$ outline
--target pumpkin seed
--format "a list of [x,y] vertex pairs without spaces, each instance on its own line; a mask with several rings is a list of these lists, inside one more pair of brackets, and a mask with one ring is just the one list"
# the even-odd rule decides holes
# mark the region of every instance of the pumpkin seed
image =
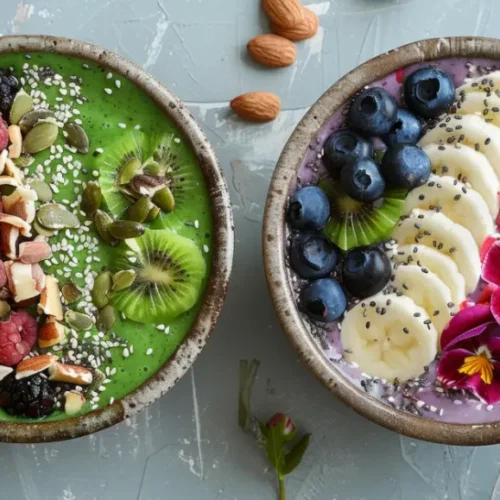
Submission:
[[5,320],[10,314],[11,309],[9,303],[5,300],[0,300],[0,318],[1,320]]
[[73,122],[67,122],[63,129],[67,132],[66,140],[69,145],[74,147],[80,153],[84,154],[88,153],[89,149],[89,140],[87,135],[84,129],[79,125]]
[[57,234],[57,230],[52,230],[45,228],[39,224],[39,223],[36,219],[32,222],[33,228],[37,234],[42,236],[49,237],[53,236],[53,235]]
[[161,167],[157,161],[149,159],[145,164],[144,163],[143,169],[145,173],[152,175],[158,175],[161,171]]
[[123,220],[119,220],[112,223],[108,228],[111,235],[115,238],[121,240],[139,237],[145,233],[145,227],[141,224],[134,221]]
[[86,187],[83,193],[82,202],[82,208],[85,213],[89,216],[93,216],[100,207],[102,202],[102,198],[103,198],[101,190],[98,184],[94,182],[90,182]]
[[48,109],[44,109],[40,108],[29,112],[24,115],[18,123],[20,127],[23,134],[26,135],[40,120],[55,119],[55,113]]
[[139,196],[126,186],[124,185],[118,187],[118,189],[129,202],[134,203],[138,198],[139,200]]
[[81,297],[81,293],[77,286],[72,282],[69,282],[63,286],[62,289],[62,293],[65,300],[66,304],[70,304],[75,302],[76,301]]
[[112,328],[115,323],[117,319],[117,313],[114,307],[108,304],[103,308],[99,312],[97,322],[97,326],[100,331],[107,331]]
[[52,191],[49,185],[43,181],[39,180],[32,180],[29,185],[37,194],[38,200],[43,203],[50,202],[48,201],[52,200],[53,195]]
[[100,236],[104,242],[114,247],[118,242],[114,237],[110,234],[109,229],[110,224],[115,220],[108,214],[102,210],[98,209],[95,214],[94,219],[97,231]]
[[94,324],[93,319],[89,316],[80,312],[69,310],[65,313],[64,317],[66,324],[78,332],[84,330],[89,330]]
[[167,186],[165,186],[154,194],[153,198],[153,202],[159,206],[164,212],[171,212],[175,207],[175,200],[171,191]]
[[127,219],[131,221],[142,222],[147,218],[153,205],[150,200],[150,199],[146,197],[142,197],[137,200],[132,206],[130,206],[127,212]]
[[47,204],[42,206],[41,206],[37,212],[36,217],[38,221],[44,228],[57,230],[67,228],[75,228],[79,226],[79,220],[76,215],[68,211],[64,206],[57,204]]
[[29,155],[28,153],[22,152],[20,156],[18,158],[12,159],[13,162],[16,166],[26,168],[24,167],[29,167],[34,161],[35,160],[33,156]]
[[31,96],[26,93],[22,88],[16,95],[13,101],[11,108],[9,117],[11,124],[18,124],[22,117],[24,116],[33,109],[33,100]]
[[120,171],[118,180],[119,184],[127,184],[141,171],[142,167],[141,161],[137,158],[133,158],[126,162],[123,166]]
[[56,123],[50,122],[43,122],[35,125],[24,138],[23,146],[26,153],[33,154],[42,151],[50,147],[54,143],[57,138],[59,129]]
[[120,291],[130,287],[134,283],[136,276],[136,272],[133,270],[123,270],[116,273],[113,277],[113,284],[112,291]]
[[93,287],[92,292],[92,299],[93,303],[96,307],[100,309],[104,307],[109,303],[109,299],[108,294],[112,287],[112,276],[109,270],[101,273],[95,278]]
[[147,223],[148,222],[155,220],[157,216],[158,216],[160,212],[160,208],[157,206],[153,204],[153,205],[146,219]]

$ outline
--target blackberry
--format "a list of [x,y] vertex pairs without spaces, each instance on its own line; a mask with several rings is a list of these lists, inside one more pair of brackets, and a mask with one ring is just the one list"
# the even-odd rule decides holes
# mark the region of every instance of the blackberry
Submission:
[[37,374],[30,377],[19,380],[16,379],[14,374],[10,374],[0,383],[0,406],[4,408],[9,414],[34,418],[41,418],[49,415],[55,410],[55,392],[48,380]]
[[19,83],[16,77],[8,70],[0,68],[0,111],[4,119],[8,119],[9,114],[14,98],[16,94],[19,89]]

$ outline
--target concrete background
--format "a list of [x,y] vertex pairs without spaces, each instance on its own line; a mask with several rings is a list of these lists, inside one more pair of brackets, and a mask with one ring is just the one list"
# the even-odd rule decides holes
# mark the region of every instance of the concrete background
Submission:
[[[500,499],[500,447],[460,448],[423,443],[398,436],[354,414],[327,392],[301,364],[280,330],[268,297],[261,259],[261,218],[270,175],[284,143],[310,105],[345,72],[369,58],[395,46],[426,37],[461,35],[499,36],[500,1],[494,0],[305,0],[320,16],[322,29],[316,38],[299,45],[299,63],[285,71],[264,71],[249,62],[243,50],[248,39],[268,28],[256,0],[1,0],[0,33],[41,33],[80,38],[116,51],[146,68],[186,102],[215,146],[230,187],[237,230],[236,258],[230,292],[218,329],[192,369],[168,395],[134,419],[95,435],[70,442],[45,445],[0,445],[0,498],[7,500],[78,500],[109,499],[132,500],[272,500],[276,498],[274,478],[260,449],[237,427],[238,360],[255,357],[262,362],[254,393],[254,408],[263,420],[277,410],[288,412],[302,428],[313,433],[311,448],[300,468],[287,481],[290,500],[387,500]],[[273,90],[282,96],[284,110],[274,124],[250,127],[230,117],[227,102],[242,91]]]

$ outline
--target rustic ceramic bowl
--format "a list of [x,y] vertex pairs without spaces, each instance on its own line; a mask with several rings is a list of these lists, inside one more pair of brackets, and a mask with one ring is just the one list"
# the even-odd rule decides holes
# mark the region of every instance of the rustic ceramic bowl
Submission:
[[266,275],[271,296],[280,321],[289,339],[303,360],[318,379],[344,402],[360,414],[394,431],[419,439],[448,444],[469,445],[486,445],[500,442],[500,422],[479,425],[446,423],[419,417],[392,408],[375,399],[353,385],[334,364],[330,362],[310,334],[297,308],[292,292],[289,273],[285,264],[286,223],[285,218],[287,200],[296,180],[296,175],[310,143],[324,124],[340,107],[365,86],[399,69],[416,63],[429,62],[445,58],[461,57],[466,58],[486,58],[500,61],[500,40],[476,37],[459,37],[426,40],[409,44],[379,56],[359,66],[335,83],[312,107],[297,127],[286,145],[273,175],[266,206],[263,231],[263,245]]
[[0,442],[43,442],[70,439],[99,431],[132,416],[153,402],[175,385],[191,366],[204,346],[218,319],[224,300],[232,266],[234,239],[234,230],[228,190],[224,178],[213,150],[204,134],[184,105],[159,82],[136,65],[115,54],[85,42],[68,39],[45,36],[0,36],[0,53],[11,52],[54,52],[92,61],[129,80],[150,96],[161,110],[173,121],[195,153],[209,191],[214,224],[214,246],[211,277],[197,318],[184,340],[163,367],[138,388],[125,397],[102,409],[90,412],[84,415],[55,422],[18,423],[0,422]]

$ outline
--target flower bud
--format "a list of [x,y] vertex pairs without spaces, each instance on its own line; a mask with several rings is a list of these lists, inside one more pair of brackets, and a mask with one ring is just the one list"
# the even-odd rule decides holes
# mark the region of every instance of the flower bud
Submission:
[[267,428],[271,429],[280,425],[282,426],[283,430],[283,436],[286,441],[290,441],[294,439],[296,435],[296,429],[294,424],[292,420],[286,415],[282,413],[275,413],[267,423]]

